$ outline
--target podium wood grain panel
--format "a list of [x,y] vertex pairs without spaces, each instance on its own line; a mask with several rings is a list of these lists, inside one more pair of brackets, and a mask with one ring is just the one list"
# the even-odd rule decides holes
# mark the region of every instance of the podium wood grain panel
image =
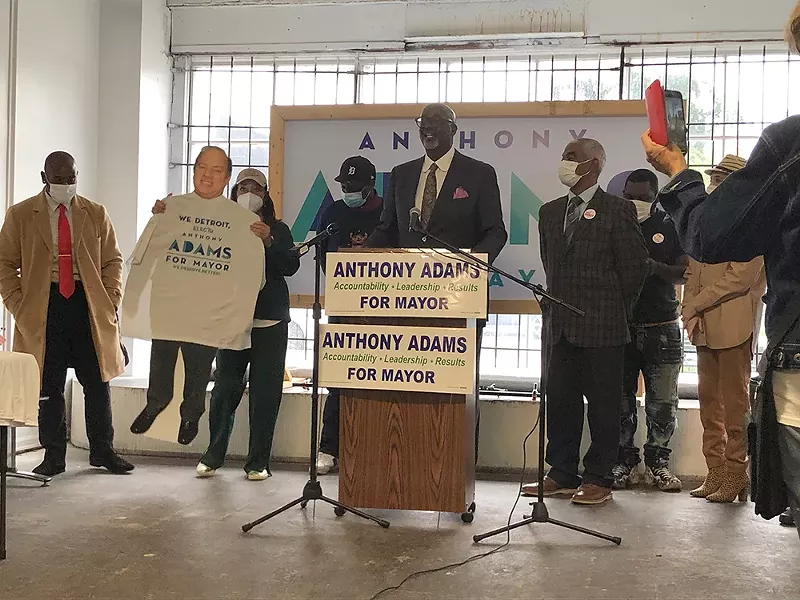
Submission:
[[464,446],[465,396],[456,395],[369,391],[364,395],[358,390],[342,390],[340,416],[344,445],[340,445],[339,500],[356,507],[457,512],[465,511],[465,465]]
[[[360,508],[464,512],[474,499],[474,451],[475,395],[375,390],[341,389],[340,401],[339,501]],[[467,320],[422,318],[342,317],[338,321],[360,324],[446,327],[466,328]]]

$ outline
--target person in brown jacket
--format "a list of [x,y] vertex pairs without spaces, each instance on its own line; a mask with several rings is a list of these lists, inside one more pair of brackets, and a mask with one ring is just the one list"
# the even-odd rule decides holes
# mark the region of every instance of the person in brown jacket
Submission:
[[117,455],[113,448],[113,433],[109,381],[125,370],[116,313],[121,301],[123,261],[112,224],[104,207],[76,194],[78,173],[74,158],[65,152],[54,152],[47,157],[41,177],[44,187],[39,194],[11,207],[0,230],[0,297],[15,319],[13,351],[32,354],[37,360],[42,376],[39,412],[39,436],[46,453],[43,462],[33,470],[39,475],[53,476],[65,471],[67,438],[64,391],[68,366],[73,368],[85,394],[85,418],[90,447],[90,464],[120,474],[133,470],[134,466]]
[[[690,492],[692,496],[705,498],[713,502],[731,502],[737,498],[745,500],[748,487],[746,433],[746,415],[749,409],[749,388],[754,332],[758,330],[761,301],[766,285],[763,257],[745,263],[731,262],[716,264],[702,264],[690,258],[683,298],[682,316],[692,344],[697,347],[698,365],[698,392],[703,433],[703,451],[709,471],[702,486]],[[745,159],[730,155],[708,172],[711,176],[710,193],[729,174],[745,166]]]

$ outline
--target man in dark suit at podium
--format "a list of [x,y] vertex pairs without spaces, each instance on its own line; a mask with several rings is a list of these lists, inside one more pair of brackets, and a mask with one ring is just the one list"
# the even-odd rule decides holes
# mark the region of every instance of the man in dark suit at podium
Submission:
[[416,121],[422,144],[426,152],[425,156],[397,166],[392,170],[380,222],[367,241],[367,247],[388,248],[411,248],[426,247],[418,233],[409,230],[410,210],[416,206],[421,212],[421,224],[433,235],[457,247],[488,254],[490,262],[494,261],[506,243],[507,234],[503,220],[497,176],[492,166],[461,154],[452,146],[457,129],[455,112],[445,104],[433,104],[426,107]]
[[[630,341],[629,327],[634,306],[648,271],[648,252],[632,202],[610,195],[599,187],[598,179],[607,158],[600,142],[579,138],[566,146],[559,170],[559,179],[569,190],[567,195],[542,206],[539,217],[540,249],[549,293],[586,312],[581,317],[561,307],[544,305],[544,330],[550,351],[547,390],[548,408],[546,461],[552,467],[544,481],[544,496],[569,496],[575,504],[600,504],[611,498],[612,474],[618,452],[625,345]],[[577,474],[584,417],[584,396],[587,400],[591,445],[583,460],[584,472],[582,478]],[[523,486],[524,495],[537,495],[538,485]]]
[[[490,264],[495,260],[506,243],[508,237],[503,220],[500,196],[496,172],[492,166],[461,154],[452,146],[457,129],[455,112],[445,104],[427,105],[416,120],[425,156],[397,166],[392,170],[379,224],[367,240],[367,247],[386,248],[415,248],[435,246],[435,242],[424,244],[419,233],[409,230],[410,210],[415,207],[421,211],[420,223],[433,235],[458,248],[468,249],[476,253],[487,253]],[[480,319],[477,330],[477,375],[484,321]],[[477,463],[478,430],[476,413],[476,436],[475,451]]]

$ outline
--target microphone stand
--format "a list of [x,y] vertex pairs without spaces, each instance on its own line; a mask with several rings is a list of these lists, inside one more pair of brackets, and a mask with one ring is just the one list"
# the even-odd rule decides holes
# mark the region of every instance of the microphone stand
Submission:
[[313,308],[314,336],[311,406],[310,472],[310,477],[303,489],[301,496],[272,512],[254,521],[242,526],[242,531],[247,532],[259,525],[299,504],[303,508],[307,507],[308,502],[320,500],[334,506],[334,511],[337,516],[343,516],[347,511],[375,523],[386,529],[391,525],[388,521],[375,517],[357,509],[343,504],[324,495],[318,478],[317,461],[317,451],[319,408],[319,373],[320,353],[321,285],[321,244],[336,230],[329,227],[326,231],[295,249],[301,256],[302,248],[312,242],[315,248],[315,288]]
[[[533,507],[532,514],[513,524],[481,534],[472,536],[474,543],[534,523],[547,523],[612,542],[617,545],[621,544],[621,538],[585,528],[551,518],[544,500],[546,408],[547,396],[546,383],[549,364],[549,341],[545,332],[546,328],[542,326],[541,374],[538,395],[540,401],[538,421],[539,425],[539,450],[537,480],[538,494],[535,502],[531,503]],[[542,286],[523,280],[471,255],[433,235],[412,217],[410,228],[421,235],[423,243],[427,244],[429,238],[440,246],[461,257],[467,262],[474,264],[491,273],[496,273],[531,291],[535,299],[541,303],[542,298],[547,299],[550,304],[560,306],[579,316],[584,316],[585,312],[548,293]]]

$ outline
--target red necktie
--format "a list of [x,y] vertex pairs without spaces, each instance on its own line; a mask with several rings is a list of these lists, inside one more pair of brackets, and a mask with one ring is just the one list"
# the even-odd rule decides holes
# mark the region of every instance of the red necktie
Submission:
[[72,244],[71,234],[69,222],[66,215],[66,208],[64,204],[59,204],[58,233],[58,258],[59,290],[62,296],[68,299],[73,295],[75,288],[73,273]]

